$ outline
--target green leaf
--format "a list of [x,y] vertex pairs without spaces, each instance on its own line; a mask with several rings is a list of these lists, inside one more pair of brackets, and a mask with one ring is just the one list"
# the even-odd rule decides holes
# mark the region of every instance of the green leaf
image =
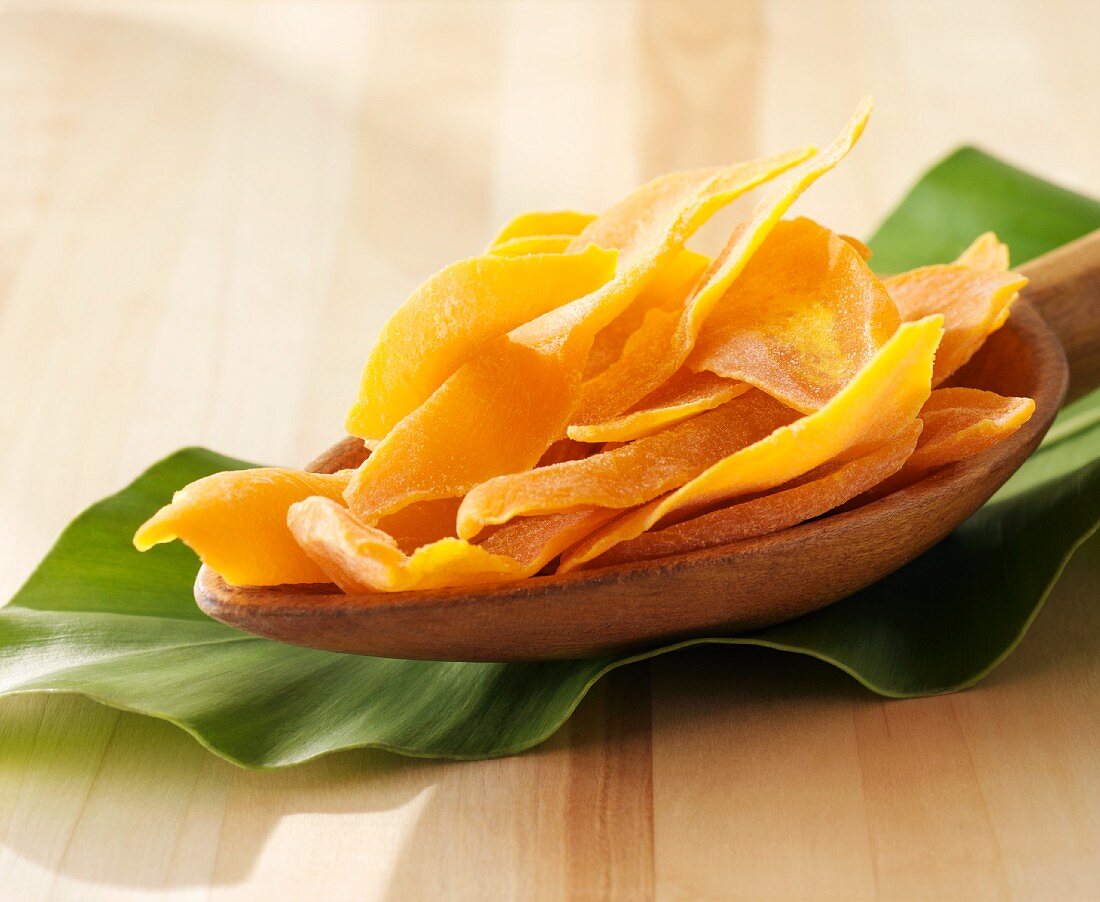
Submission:
[[963,147],[951,154],[926,173],[868,242],[874,252],[873,263],[880,272],[898,272],[926,264],[952,261],[982,232],[993,230],[1009,245],[1016,266],[1100,227],[1100,202],[1044,181],[972,147]]
[[[411,755],[474,758],[514,753],[543,741],[565,721],[590,686],[606,672],[635,660],[706,642],[761,645],[830,661],[881,695],[913,696],[959,689],[980,679],[1011,651],[1035,615],[1068,558],[1100,521],[1100,393],[1064,411],[1042,448],[992,501],[940,545],[887,579],[821,612],[750,635],[699,640],[632,657],[509,665],[417,662],[351,656],[291,647],[248,636],[206,618],[192,603],[195,558],[178,543],[139,555],[129,542],[135,527],[179,487],[209,472],[248,465],[202,449],[184,449],[157,464],[120,493],[90,508],[73,522],[10,605],[0,612],[0,693],[55,691],[79,693],[116,707],[164,718],[187,730],[212,751],[239,764],[261,768],[290,765],[340,748],[378,746]],[[977,233],[990,228],[1030,256],[1100,225],[1100,206],[1057,189],[970,149],[949,157],[923,179],[871,243],[892,269],[951,257]],[[1021,221],[1015,210],[1029,208],[1033,215]]]

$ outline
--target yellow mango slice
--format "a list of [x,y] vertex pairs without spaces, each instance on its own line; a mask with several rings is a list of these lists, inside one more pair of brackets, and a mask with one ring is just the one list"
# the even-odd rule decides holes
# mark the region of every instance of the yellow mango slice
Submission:
[[942,316],[931,316],[917,322],[903,324],[866,367],[820,410],[779,428],[765,438],[721,460],[682,487],[615,520],[580,543],[563,557],[562,569],[570,569],[597,557],[624,540],[634,538],[662,521],[683,520],[731,498],[777,487],[856,447],[877,445],[889,440],[912,422],[929,396],[933,360],[942,334]]
[[721,405],[746,392],[750,386],[723,378],[708,372],[697,373],[684,369],[677,373],[663,386],[637,404],[633,410],[599,424],[569,427],[568,436],[578,442],[626,442],[645,437]]
[[328,476],[281,468],[261,468],[218,473],[195,481],[174,494],[172,502],[163,507],[139,528],[132,540],[139,551],[179,538],[195,551],[202,561],[233,585],[270,585],[327,582],[327,576],[300,548],[287,528],[286,517],[290,504],[311,496],[322,496],[339,502],[351,476],[351,470]]
[[718,461],[764,437],[795,418],[795,412],[760,392],[750,392],[716,409],[648,437],[590,457],[490,479],[471,490],[458,509],[457,528],[459,537],[471,538],[487,525],[504,523],[518,516],[560,512],[582,507],[631,508],[686,483]]
[[718,546],[774,533],[827,513],[867,491],[897,471],[912,453],[922,428],[919,419],[907,427],[894,439],[860,456],[834,459],[775,491],[745,500],[659,530],[647,532],[617,545],[585,565],[585,569],[659,558]]
[[418,407],[479,348],[519,325],[590,293],[613,277],[618,253],[590,246],[576,254],[539,254],[511,257],[490,255],[466,260],[448,266],[425,282],[385,324],[364,368],[358,398],[347,417],[346,428],[351,434],[370,440],[381,440],[399,420]]
[[710,257],[685,248],[681,250],[656,272],[652,280],[623,312],[597,333],[585,367],[585,380],[607,368],[621,356],[628,341],[654,317],[660,316],[656,311],[680,311],[686,299],[711,262]]
[[872,103],[866,98],[859,106],[841,134],[826,150],[800,165],[756,206],[749,219],[738,228],[684,307],[664,354],[654,361],[647,351],[623,355],[615,364],[585,384],[579,411],[572,423],[580,425],[592,424],[617,415],[660,386],[684,364],[707,317],[785,212],[810,185],[837,165],[857,142],[870,115]]
[[532,211],[518,215],[500,230],[489,245],[489,250],[494,251],[501,246],[515,239],[537,236],[564,235],[576,236],[596,218],[594,214],[572,211]]
[[973,268],[995,272],[1004,272],[1008,270],[1010,264],[1008,247],[998,239],[995,233],[987,232],[978,237],[959,257],[956,262],[961,265]]
[[569,248],[574,236],[570,235],[537,235],[514,238],[491,248],[488,253],[500,256],[520,256],[534,254],[563,253]]
[[533,575],[565,549],[609,518],[609,512],[592,510],[519,521],[494,533],[480,546],[455,538],[445,538],[405,554],[386,532],[362,524],[346,508],[326,497],[310,497],[292,505],[287,515],[288,527],[303,550],[329,578],[346,593],[401,591],[475,585],[518,579]]
[[552,442],[562,437],[579,397],[581,373],[596,333],[625,309],[712,212],[766,180],[798,164],[810,151],[800,151],[723,169],[677,173],[649,183],[592,222],[576,239],[576,248],[590,243],[620,251],[616,277],[589,295],[546,313],[488,344],[447,379],[432,396],[392,428],[354,477],[345,495],[352,512],[367,525],[411,503],[434,498],[459,496],[490,477],[532,468]]
[[923,267],[886,279],[885,287],[896,304],[903,320],[910,321],[932,314],[943,314],[945,322],[945,335],[936,359],[933,385],[938,385],[964,365],[981,346],[987,337],[1005,322],[1020,290],[1028,283],[1026,278],[998,268],[1003,259],[1007,264],[1007,250],[1002,251],[992,243],[997,239],[983,236],[955,263]]
[[889,294],[855,249],[835,234],[806,218],[778,222],[704,323],[687,363],[689,367],[752,384],[805,414],[821,408],[862,369],[899,326],[899,313]]
[[953,387],[934,390],[919,415],[925,426],[916,449],[899,473],[884,486],[883,494],[916,482],[935,470],[954,462],[976,455],[1013,434],[1032,417],[1035,407],[1034,401],[1028,398],[1004,397],[995,393],[971,388]]

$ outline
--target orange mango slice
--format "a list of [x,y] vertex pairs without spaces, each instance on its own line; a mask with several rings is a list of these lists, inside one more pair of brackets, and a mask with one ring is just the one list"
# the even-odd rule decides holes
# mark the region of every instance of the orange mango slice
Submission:
[[704,322],[778,221],[803,191],[838,164],[858,141],[870,115],[872,104],[868,98],[860,104],[842,133],[826,150],[802,163],[755,207],[748,221],[738,228],[686,304],[673,332],[669,336],[665,353],[654,361],[647,352],[623,355],[612,367],[586,383],[576,424],[591,424],[619,414],[661,385],[685,363]]
[[518,215],[509,222],[499,231],[490,244],[489,250],[493,251],[513,240],[535,236],[567,235],[574,236],[580,233],[597,217],[593,214],[573,211],[530,211]]
[[995,393],[971,388],[954,387],[934,390],[919,413],[925,427],[916,449],[897,476],[883,486],[882,495],[913,483],[939,468],[976,455],[1016,432],[1033,414],[1035,407],[1033,399],[1001,396]]
[[456,535],[455,520],[461,498],[445,498],[414,503],[380,520],[377,528],[387,533],[402,550],[410,553],[421,546]]
[[721,405],[746,392],[750,386],[723,378],[708,372],[695,373],[684,368],[661,387],[638,403],[633,410],[599,424],[569,427],[568,436],[578,442],[626,442],[645,437]]
[[632,508],[686,483],[712,465],[769,434],[795,418],[794,412],[760,392],[750,392],[720,407],[658,433],[578,461],[566,462],[491,479],[472,489],[460,505],[457,518],[458,536],[470,539],[487,525],[504,523],[518,516],[567,511],[579,507]]
[[487,253],[500,256],[520,256],[534,254],[563,253],[567,250],[573,239],[573,235],[537,235],[514,238],[492,247]]
[[614,276],[617,252],[588,246],[576,254],[536,254],[511,257],[491,255],[464,260],[448,266],[425,282],[384,326],[363,371],[358,398],[347,417],[346,428],[351,434],[370,440],[381,440],[399,420],[417,408],[456,370],[487,342],[546,312],[593,291]]
[[647,532],[617,545],[602,555],[588,562],[585,567],[599,567],[652,559],[714,547],[774,533],[827,513],[868,490],[897,471],[912,453],[921,430],[920,420],[903,429],[897,437],[865,454],[851,458],[842,457],[829,462],[776,490],[658,530]]
[[731,498],[777,487],[855,448],[871,446],[890,440],[912,422],[929,396],[933,360],[942,334],[942,316],[931,316],[917,322],[904,324],[855,378],[820,410],[779,428],[765,438],[721,460],[682,487],[619,518],[586,539],[563,557],[561,569],[571,569],[671,518],[681,521]]
[[823,407],[866,365],[899,325],[898,310],[884,287],[850,243],[812,221],[803,219],[778,222],[703,324],[687,366],[753,385],[805,414]]
[[872,251],[867,245],[858,239],[848,235],[841,234],[839,237],[853,248],[860,256],[865,261],[869,261],[872,256]]
[[798,164],[809,152],[799,151],[723,169],[678,173],[649,183],[589,224],[574,241],[577,248],[590,243],[620,251],[619,266],[615,278],[590,294],[533,319],[485,346],[444,382],[424,403],[393,427],[353,478],[345,495],[352,512],[367,525],[416,501],[458,496],[491,477],[532,468],[552,442],[562,437],[579,398],[580,376],[596,333],[626,308],[695,230],[717,209],[753,187]]
[[990,334],[1003,325],[1019,292],[1027,282],[1026,278],[999,268],[1002,261],[1007,262],[1007,253],[996,239],[987,235],[981,237],[955,263],[923,267],[886,279],[884,285],[897,306],[903,320],[910,321],[935,313],[943,314],[945,322],[945,335],[936,359],[933,384],[938,385],[967,362]]
[[564,549],[610,518],[607,511],[579,511],[548,518],[533,518],[516,522],[494,533],[480,546],[455,538],[444,538],[406,554],[386,532],[363,524],[340,504],[326,497],[311,497],[292,505],[287,515],[288,527],[303,550],[329,578],[345,592],[399,591],[473,585],[520,579],[535,574]]
[[679,311],[696,284],[711,263],[710,257],[685,248],[681,250],[657,271],[652,280],[631,304],[596,335],[585,368],[586,379],[603,371],[621,356],[627,343],[654,316],[659,316],[653,311]]
[[198,480],[176,492],[170,504],[163,507],[139,528],[132,540],[140,552],[160,543],[180,539],[197,553],[201,560],[233,585],[270,585],[327,582],[326,574],[302,551],[287,528],[286,513],[291,504],[311,496],[321,496],[339,502],[352,474],[349,470],[329,476],[282,468],[261,468],[218,473]]

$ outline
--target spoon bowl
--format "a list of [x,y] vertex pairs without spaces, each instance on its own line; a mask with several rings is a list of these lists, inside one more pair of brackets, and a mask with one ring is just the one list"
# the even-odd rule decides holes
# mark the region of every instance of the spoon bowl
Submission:
[[[826,516],[774,534],[672,557],[481,587],[347,595],[330,586],[238,587],[227,585],[217,573],[203,566],[196,585],[197,602],[208,615],[240,629],[284,642],[335,651],[391,657],[473,661],[514,661],[584,657],[630,651],[687,638],[756,629],[816,610],[875,582],[927,550],[974,512],[1006,481],[1038,445],[1056,415],[1066,389],[1068,368],[1058,339],[1035,311],[1020,303],[1005,326],[991,337],[954,383],[1035,399],[1035,414],[1017,433],[981,454],[937,471],[918,483],[862,507]],[[324,473],[359,464],[364,456],[361,443],[347,440],[336,446],[310,467]]]
[[[1039,445],[1069,390],[1075,396],[1100,383],[1100,233],[1095,233],[1023,268],[1031,281],[1009,319],[950,383],[1035,399],[1034,416],[1013,435],[978,455],[944,468],[886,497],[769,535],[666,558],[472,588],[347,595],[330,586],[234,587],[209,568],[201,568],[196,585],[197,604],[211,617],[247,632],[287,643],[340,652],[400,658],[464,661],[527,661],[625,653],[693,637],[729,634],[760,628],[817,610],[883,578],[936,544],[985,503]],[[321,473],[360,465],[367,453],[359,440],[345,439],[309,465]]]

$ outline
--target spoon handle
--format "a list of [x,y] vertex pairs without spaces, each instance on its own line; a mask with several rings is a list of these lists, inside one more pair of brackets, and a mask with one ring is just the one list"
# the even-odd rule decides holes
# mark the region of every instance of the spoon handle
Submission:
[[1100,385],[1100,229],[1030,262],[1020,269],[1030,282],[1020,296],[1037,309],[1058,337],[1065,351],[1070,371],[1070,383],[1066,400],[1070,401],[1085,394]]

